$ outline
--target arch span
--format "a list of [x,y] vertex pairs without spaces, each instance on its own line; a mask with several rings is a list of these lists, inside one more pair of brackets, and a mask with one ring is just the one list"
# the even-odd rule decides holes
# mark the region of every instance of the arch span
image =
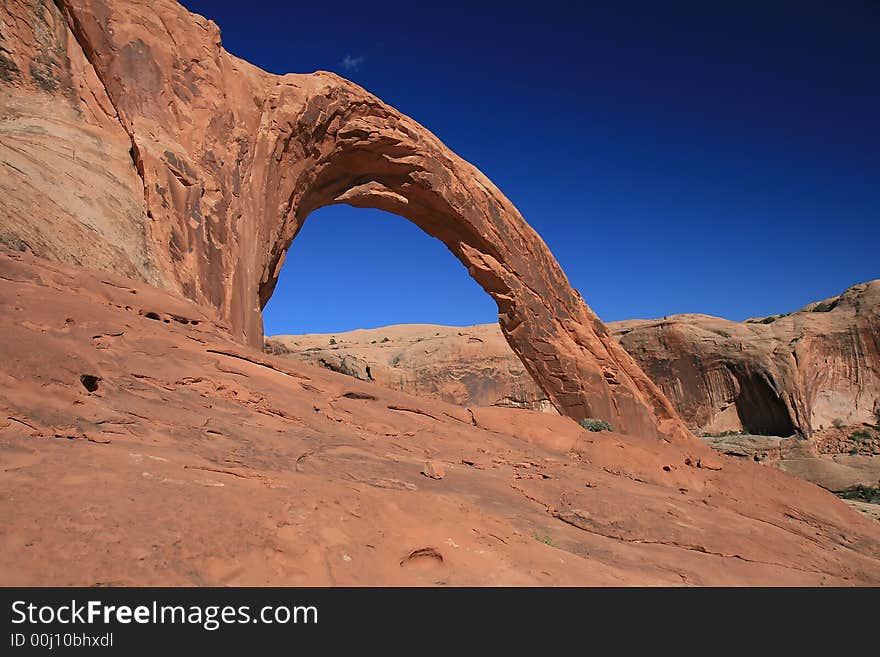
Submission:
[[653,431],[662,420],[676,420],[673,409],[572,288],[549,249],[506,197],[480,171],[450,151],[426,129],[348,81],[327,73],[310,78],[321,83],[302,104],[302,115],[312,117],[293,151],[310,153],[304,175],[277,189],[290,201],[290,210],[268,251],[259,286],[260,305],[266,304],[277,280],[284,254],[310,212],[333,202],[375,208],[403,216],[440,241],[463,263],[472,277],[497,303],[499,324],[510,345],[557,409],[573,418],[596,417],[608,419],[623,431]]
[[497,303],[500,327],[514,351],[560,412],[576,419],[598,416],[624,432],[682,437],[689,435],[667,399],[617,343],[571,285],[545,244],[509,201],[480,171],[451,152],[428,130],[354,84],[330,73],[276,76],[257,69],[222,50],[217,26],[170,0],[158,0],[148,6],[128,0],[58,0],[72,33],[98,77],[132,142],[132,156],[144,185],[147,232],[166,285],[203,304],[214,307],[236,336],[256,346],[262,342],[261,310],[274,289],[285,252],[311,211],[337,202],[381,209],[405,217],[442,242],[463,262],[470,274]]

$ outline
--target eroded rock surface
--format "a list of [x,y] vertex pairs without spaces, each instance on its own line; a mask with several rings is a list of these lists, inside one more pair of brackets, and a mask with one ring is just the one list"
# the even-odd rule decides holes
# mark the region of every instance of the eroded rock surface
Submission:
[[0,582],[12,585],[880,585],[880,525],[860,516],[831,494],[780,471],[745,460],[719,456],[700,443],[669,443],[645,436],[585,432],[568,417],[497,407],[471,409],[408,395],[302,363],[269,355],[233,340],[214,313],[167,292],[122,278],[40,260],[26,254],[2,252],[0,256],[0,488]]
[[[2,114],[10,117],[22,97],[29,108],[23,125],[6,119],[0,128],[4,141],[37,123],[50,143],[56,130],[80,144],[108,135],[106,148],[115,180],[97,172],[95,157],[65,160],[64,170],[92,186],[93,198],[48,198],[65,180],[48,180],[29,191],[29,179],[58,157],[39,145],[24,144],[22,157],[32,159],[33,167],[19,167],[12,217],[7,219],[6,198],[0,198],[0,231],[5,242],[60,261],[77,262],[156,283],[214,311],[237,339],[252,345],[262,345],[261,310],[273,291],[286,250],[312,210],[335,202],[377,208],[405,216],[447,246],[498,304],[499,322],[506,339],[554,406],[570,418],[601,417],[625,432],[688,440],[687,432],[667,399],[619,345],[571,286],[545,244],[503,194],[474,167],[454,154],[426,129],[351,82],[330,73],[270,75],[223,50],[217,25],[170,0],[58,0],[56,4],[18,0],[3,4]],[[44,205],[61,204],[55,212],[64,231],[41,230]],[[110,200],[119,198],[123,212],[115,212]],[[4,157],[4,170],[20,166]]]
[[688,424],[696,430],[711,433],[733,431],[782,436],[797,434],[808,437],[815,431],[838,425],[855,430],[864,423],[875,424],[880,406],[880,280],[852,286],[838,297],[811,304],[789,315],[735,322],[705,315],[677,315],[658,320],[636,320],[611,323],[611,331],[665,393]]
[[500,406],[556,413],[555,409],[507,344],[497,325],[478,325],[466,327],[426,325],[402,325],[332,334],[277,336],[265,339],[265,350],[269,353],[292,357],[358,378],[418,396],[427,396],[463,406]]
[[827,451],[824,439],[810,440],[793,437],[760,436],[744,434],[733,434],[716,436],[704,436],[703,440],[714,449],[729,456],[751,460],[773,466],[832,491],[843,492],[861,487],[880,488],[880,449],[873,447],[861,450],[850,448],[834,453]]
[[143,185],[130,154],[132,142],[119,120],[116,109],[58,9],[52,3],[29,0],[9,0],[0,9],[0,244],[17,250],[33,252],[52,260],[79,264],[159,285],[163,284],[151,256],[152,248],[145,228],[146,212]]

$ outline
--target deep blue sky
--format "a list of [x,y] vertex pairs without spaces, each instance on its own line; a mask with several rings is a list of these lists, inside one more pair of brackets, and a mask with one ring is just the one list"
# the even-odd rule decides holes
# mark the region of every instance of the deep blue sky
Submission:
[[[508,196],[547,243],[576,287],[604,321],[699,311],[735,319],[792,310],[880,274],[880,2],[795,1],[536,3],[408,2],[363,3],[185,0],[184,5],[218,22],[226,49],[274,73],[336,70],[428,127],[456,152],[483,170]],[[497,321],[494,305],[446,248],[400,217],[340,206],[314,212],[291,248],[279,285],[265,312],[266,333],[329,332],[407,322],[466,324]]]

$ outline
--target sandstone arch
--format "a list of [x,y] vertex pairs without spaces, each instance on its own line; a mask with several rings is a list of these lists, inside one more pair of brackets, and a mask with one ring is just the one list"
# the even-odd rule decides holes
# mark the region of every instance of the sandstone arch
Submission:
[[307,176],[296,180],[289,193],[293,208],[270,251],[260,282],[260,305],[266,304],[277,279],[284,254],[310,212],[333,202],[375,208],[403,216],[446,245],[497,304],[500,327],[511,346],[558,410],[577,419],[593,416],[612,419],[624,430],[646,431],[655,424],[653,413],[672,419],[675,413],[663,406],[664,398],[653,408],[644,401],[652,386],[570,285],[547,247],[505,196],[480,171],[454,154],[427,130],[394,109],[376,101],[356,85],[331,74],[317,74],[324,86],[304,101],[303,113],[316,119],[302,135],[303,150],[312,154]]
[[546,245],[499,190],[474,167],[454,154],[426,129],[356,85],[330,73],[276,76],[265,72],[223,51],[217,26],[170,0],[142,4],[125,0],[60,0],[56,3],[70,31],[68,59],[84,59],[83,66],[94,71],[94,95],[108,98],[113,108],[105,110],[130,137],[132,158],[143,186],[145,229],[159,283],[215,310],[239,339],[258,346],[262,339],[261,309],[271,295],[286,251],[310,211],[334,202],[381,209],[406,217],[449,248],[498,305],[499,323],[511,346],[560,412],[576,419],[591,416],[610,420],[620,431],[686,439],[687,433],[668,401],[613,338],[568,282]]

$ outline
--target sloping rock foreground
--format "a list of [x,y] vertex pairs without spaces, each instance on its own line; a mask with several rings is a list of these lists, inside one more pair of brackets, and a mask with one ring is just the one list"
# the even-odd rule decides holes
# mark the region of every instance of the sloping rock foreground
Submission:
[[0,157],[4,165],[0,201],[0,239],[4,244],[58,261],[78,264],[150,282],[214,310],[237,340],[259,347],[263,341],[261,310],[273,292],[286,251],[312,210],[335,203],[382,209],[406,217],[446,245],[497,304],[503,334],[555,408],[575,419],[591,416],[609,420],[621,431],[687,440],[687,431],[667,399],[625,352],[570,285],[551,252],[505,196],[482,173],[450,151],[425,128],[356,85],[331,73],[271,75],[224,51],[218,26],[171,0],[59,0],[55,3],[9,0],[0,10]]
[[667,584],[671,585],[782,584],[880,584],[880,526],[864,519],[827,492],[781,472],[723,456],[698,443],[678,444],[647,437],[585,432],[572,419],[522,410],[462,407],[408,395],[288,359],[270,356],[232,340],[214,313],[155,288],[80,268],[48,263],[18,252],[0,254],[0,442],[0,579],[4,585],[55,584],[449,584]]

